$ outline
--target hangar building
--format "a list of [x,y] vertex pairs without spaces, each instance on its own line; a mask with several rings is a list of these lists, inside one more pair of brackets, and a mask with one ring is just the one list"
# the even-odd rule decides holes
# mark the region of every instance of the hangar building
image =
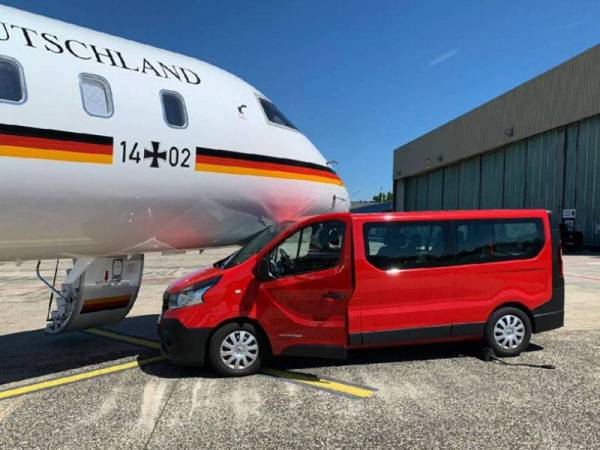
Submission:
[[543,208],[554,210],[565,218],[575,216],[571,224],[584,235],[584,244],[589,247],[600,247],[600,44],[533,79],[399,148],[394,151],[394,209],[401,211],[452,209]]

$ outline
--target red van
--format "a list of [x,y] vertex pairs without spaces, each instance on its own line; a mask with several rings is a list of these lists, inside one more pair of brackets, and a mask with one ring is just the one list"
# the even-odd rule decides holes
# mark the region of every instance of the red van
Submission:
[[528,346],[531,334],[562,327],[564,319],[564,287],[558,225],[551,223],[551,214],[544,210],[483,210],[372,214],[331,214],[269,226],[236,252],[212,267],[189,275],[173,283],[165,292],[159,330],[163,352],[172,361],[184,364],[204,364],[205,358],[217,372],[226,375],[244,375],[256,372],[269,354],[344,358],[348,349],[416,343],[483,339],[499,356],[516,356]]

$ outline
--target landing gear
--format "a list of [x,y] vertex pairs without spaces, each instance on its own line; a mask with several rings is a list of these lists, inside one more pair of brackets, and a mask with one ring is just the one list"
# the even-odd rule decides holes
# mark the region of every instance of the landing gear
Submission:
[[50,312],[45,331],[49,334],[56,334],[69,331],[73,331],[118,322],[125,317],[135,302],[142,280],[144,258],[143,254],[131,256],[100,258],[93,259],[81,258],[76,260],[73,268],[68,271],[66,279],[59,291],[42,279],[56,294],[56,309]]

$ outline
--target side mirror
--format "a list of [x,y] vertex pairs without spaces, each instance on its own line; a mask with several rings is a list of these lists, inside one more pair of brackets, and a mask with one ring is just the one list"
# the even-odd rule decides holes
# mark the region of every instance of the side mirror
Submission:
[[270,274],[269,259],[268,255],[265,255],[258,263],[255,269],[254,273],[257,280],[262,281],[268,281],[273,279],[272,275]]

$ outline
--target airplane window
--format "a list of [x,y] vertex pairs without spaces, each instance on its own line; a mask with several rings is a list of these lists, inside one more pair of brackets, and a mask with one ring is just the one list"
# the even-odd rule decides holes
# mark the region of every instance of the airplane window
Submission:
[[297,130],[297,127],[282,113],[278,109],[274,104],[270,102],[263,98],[259,98],[260,103],[267,118],[269,122],[280,125]]
[[105,79],[96,75],[88,74],[80,74],[80,87],[83,106],[85,110],[89,115],[99,117],[110,117],[113,113],[113,104],[110,86]]
[[25,91],[22,70],[20,64],[15,61],[15,60],[4,57],[0,57],[0,101],[15,103],[22,103],[25,99]]
[[162,90],[161,94],[164,117],[167,124],[172,127],[181,128],[185,128],[188,122],[185,104],[183,98],[179,93],[172,91],[168,91]]

